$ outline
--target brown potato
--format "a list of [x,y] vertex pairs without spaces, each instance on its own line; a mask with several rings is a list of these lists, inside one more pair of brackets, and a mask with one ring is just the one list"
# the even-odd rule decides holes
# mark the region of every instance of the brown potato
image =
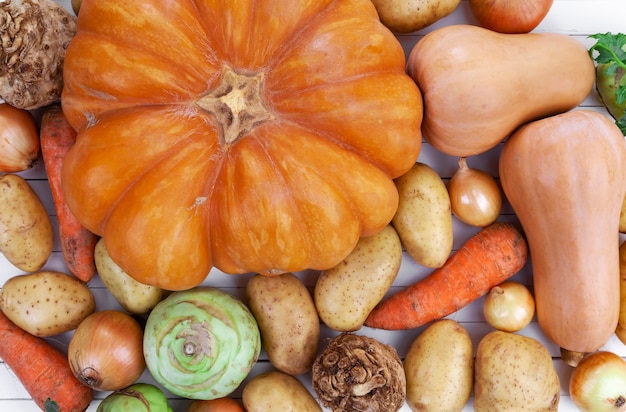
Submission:
[[557,411],[560,398],[560,382],[550,354],[545,346],[538,340],[515,333],[499,331],[493,331],[484,336],[478,344],[475,361],[474,410],[478,412],[485,411]]
[[431,324],[414,340],[404,360],[404,366],[407,382],[407,389],[406,402],[412,411],[447,412],[462,411],[472,392],[474,355],[472,342],[469,334],[465,328],[455,321],[450,319],[442,319]]
[[15,324],[33,335],[41,337],[51,336],[74,330],[84,318],[95,311],[95,299],[90,289],[83,283],[74,277],[65,273],[53,271],[42,271],[34,273],[15,276],[7,280],[0,291],[0,310]]
[[12,265],[26,272],[33,272],[41,269],[51,255],[54,237],[52,225],[48,214],[41,200],[24,178],[14,174],[5,174],[0,176],[0,251]]
[[437,21],[451,14],[457,7],[460,3],[460,0],[372,0],[376,8],[382,23],[394,32],[405,33],[416,31],[431,25]]
[[246,295],[250,309],[257,321],[261,336],[262,343],[270,361],[275,368],[282,372],[293,375],[305,373],[310,369],[315,359],[317,352],[320,333],[320,321],[311,294],[299,278],[292,273],[287,273],[276,276],[255,275],[248,282],[246,288]]
[[453,247],[453,229],[451,205],[449,194],[443,181],[436,171],[426,164],[417,162],[409,171],[395,180],[399,195],[399,202],[397,211],[392,220],[393,225],[399,235],[403,245],[410,256],[418,263],[426,267],[435,268],[441,267],[449,257]]
[[402,257],[402,245],[396,230],[390,224],[374,235],[361,238],[352,252],[341,262],[336,266],[320,273],[314,289],[314,301],[320,318],[329,328],[339,331],[355,331],[361,328],[371,310],[383,298],[395,279],[400,268]]
[[145,314],[164,298],[165,294],[164,290],[155,286],[143,284],[137,281],[129,275],[113,261],[109,255],[105,245],[104,238],[100,238],[96,244],[94,252],[94,258],[98,273],[102,281],[107,288],[120,305],[127,311],[134,314]]
[[321,406],[317,402],[313,396],[299,380],[293,376],[279,371],[271,371],[253,377],[243,388],[242,397],[244,408],[247,412],[267,412],[271,411],[292,412],[322,412]]

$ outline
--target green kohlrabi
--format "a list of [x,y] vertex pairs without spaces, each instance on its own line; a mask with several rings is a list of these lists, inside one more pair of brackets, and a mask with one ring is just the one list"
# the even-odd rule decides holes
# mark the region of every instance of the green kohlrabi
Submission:
[[156,386],[148,383],[136,383],[121,390],[115,391],[110,394],[98,405],[97,412],[171,412],[173,411],[164,392]]
[[257,322],[248,308],[242,301],[219,289],[210,287],[197,287],[192,289],[175,292],[157,304],[150,313],[144,330],[144,355],[148,369],[156,381],[169,391],[177,395],[192,399],[212,399],[226,396],[233,392],[247,376],[252,367],[256,363],[261,349],[260,334]]

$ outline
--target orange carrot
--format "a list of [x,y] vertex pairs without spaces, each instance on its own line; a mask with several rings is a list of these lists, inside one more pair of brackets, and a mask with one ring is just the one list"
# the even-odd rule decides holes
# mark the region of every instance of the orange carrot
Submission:
[[72,372],[66,355],[43,339],[27,333],[12,322],[0,311],[0,357],[18,378],[35,402],[42,410],[46,410],[46,405],[55,402],[61,412],[81,412],[87,409],[93,398],[93,390],[79,382]]
[[66,154],[75,143],[76,133],[65,117],[59,105],[53,105],[44,112],[41,123],[40,132],[40,141],[42,154],[57,216],[61,248],[65,262],[68,267],[69,272],[82,281],[87,282],[95,275],[96,269],[94,257],[95,249],[98,237],[81,225],[68,207],[62,191],[61,180],[61,170]]
[[382,301],[371,311],[364,324],[369,327],[390,330],[396,330],[417,328],[434,320],[442,318],[458,310],[486,294],[490,289],[518,272],[526,263],[528,256],[527,242],[519,231],[510,223],[496,222],[484,228],[472,237],[440,267],[423,279],[406,287],[397,293]]

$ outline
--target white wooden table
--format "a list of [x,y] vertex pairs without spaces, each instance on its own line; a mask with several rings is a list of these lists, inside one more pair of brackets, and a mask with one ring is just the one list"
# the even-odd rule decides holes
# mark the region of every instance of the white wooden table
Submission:
[[[626,0],[555,0],[552,9],[542,23],[536,28],[535,32],[558,32],[568,34],[588,47],[595,43],[586,36],[599,32],[626,32]],[[0,411],[37,412],[38,408],[10,369],[0,359]],[[561,400],[559,410],[564,411],[576,410],[568,395],[568,385],[571,368],[563,363],[560,358],[559,348],[543,335],[537,323],[533,322],[519,333],[539,339],[544,343],[551,353],[561,381]],[[449,316],[461,323],[470,332],[475,346],[491,328],[484,320],[482,313],[482,299]],[[407,53],[424,34],[438,27],[456,23],[476,23],[470,13],[467,0],[463,0],[455,12],[432,26],[417,33],[399,35],[398,38]],[[386,332],[364,328],[357,333],[370,336],[396,347],[400,355],[404,356],[409,346],[423,328],[410,331]],[[418,160],[434,167],[444,179],[449,179],[457,166],[457,159],[443,154],[425,143]],[[34,168],[22,173],[43,200],[54,222],[56,222],[54,209],[42,161]],[[242,297],[248,275],[228,275],[214,271],[207,278],[203,285],[219,286],[236,296]],[[391,291],[413,282],[427,275],[431,270],[419,266],[405,255],[403,265]],[[96,276],[89,284],[96,298],[98,309],[121,308]],[[497,161],[501,145],[469,161],[471,166],[480,168],[497,177]],[[455,250],[478,230],[454,220]],[[0,287],[9,277],[22,273],[0,255]],[[58,237],[53,254],[43,269],[66,271],[58,245]],[[604,348],[626,358],[626,347],[614,335]],[[594,90],[580,106],[606,113]],[[170,395],[172,408],[177,412],[185,412],[190,401]],[[512,279],[532,286],[532,279],[529,264]],[[251,376],[272,368],[263,352],[261,358],[252,371]],[[61,349],[66,349],[70,333],[48,339]],[[505,203],[499,220],[516,221],[515,217],[509,205]],[[301,277],[308,286],[313,287],[316,277],[316,273],[300,273]],[[98,391],[88,411],[94,412],[98,404],[108,393]],[[156,383],[147,370],[138,381]],[[338,334],[322,326],[322,339]],[[310,389],[310,373],[297,377]],[[70,10],[70,0],[58,0]],[[473,410],[471,400],[464,410],[469,411]],[[239,397],[241,393],[240,388],[232,396]],[[405,405],[401,411],[406,412],[410,409]]]

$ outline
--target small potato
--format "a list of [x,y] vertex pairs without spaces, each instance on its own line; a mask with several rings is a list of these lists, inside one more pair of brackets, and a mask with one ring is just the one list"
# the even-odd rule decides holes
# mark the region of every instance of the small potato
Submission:
[[464,327],[452,319],[442,319],[431,324],[414,340],[405,358],[404,366],[407,382],[407,389],[406,402],[412,411],[447,412],[462,411],[470,397],[473,383],[474,361],[473,345],[469,334]]
[[286,273],[277,276],[255,275],[248,282],[246,288],[246,295],[249,306],[258,324],[263,346],[272,365],[278,370],[291,375],[297,375],[307,372],[311,367],[317,354],[318,344],[320,333],[320,321],[311,294],[301,280],[292,273]]
[[129,275],[112,260],[106,249],[104,238],[100,238],[96,244],[94,255],[94,259],[99,276],[109,291],[121,306],[127,311],[134,314],[145,314],[164,298],[165,292],[164,290],[155,286],[143,284],[137,281]]
[[404,33],[412,32],[420,30],[451,14],[457,7],[460,3],[460,0],[371,0],[376,8],[382,23],[391,30],[395,32]]
[[389,289],[396,277],[400,268],[402,257],[402,244],[396,231],[392,226],[388,225],[376,234],[360,238],[354,250],[341,262],[336,266],[320,273],[314,289],[314,300],[320,319],[331,329],[344,332],[355,331],[361,328],[369,313],[384,296]]
[[253,377],[243,388],[242,397],[242,401],[246,412],[268,412],[272,411],[291,412],[322,412],[321,407],[313,396],[299,380],[293,376],[279,371],[271,371]]
[[15,324],[31,334],[41,337],[47,337],[74,330],[83,319],[95,311],[95,299],[90,289],[83,283],[74,277],[65,273],[53,271],[42,271],[33,273],[15,276],[7,280],[0,291],[0,310]]
[[478,344],[475,361],[474,410],[478,412],[485,411],[557,411],[560,398],[560,382],[550,354],[546,347],[536,339],[510,332],[498,331],[493,331],[484,336]]
[[436,171],[424,163],[417,162],[410,170],[395,180],[399,195],[399,205],[392,222],[407,252],[417,263],[430,268],[437,268],[442,266],[450,256],[453,244],[453,228],[450,198],[445,184]]
[[17,175],[11,174],[0,175],[0,251],[12,265],[26,272],[33,272],[41,269],[51,255],[54,237],[52,225],[48,214],[41,200],[25,179]]

